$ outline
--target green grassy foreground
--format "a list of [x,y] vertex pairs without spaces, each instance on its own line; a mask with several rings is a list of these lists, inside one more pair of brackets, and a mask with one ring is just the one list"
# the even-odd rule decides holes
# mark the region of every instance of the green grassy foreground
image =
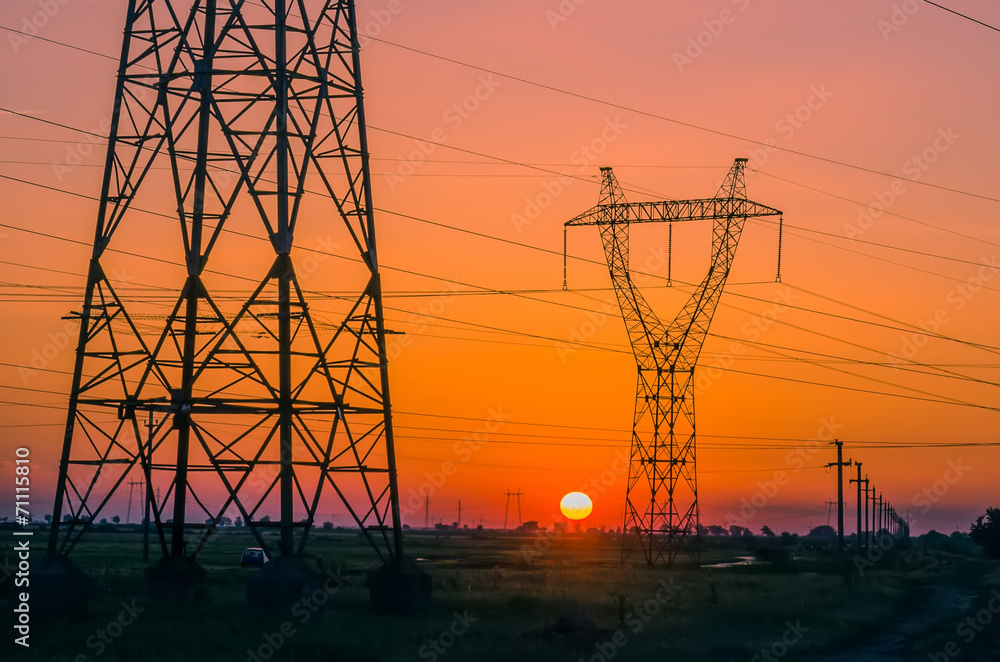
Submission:
[[[501,533],[480,540],[463,533],[442,537],[409,531],[406,550],[434,579],[434,604],[429,613],[409,618],[372,613],[364,579],[374,564],[371,550],[357,533],[316,531],[309,547],[315,564],[340,571],[343,583],[330,596],[325,609],[314,611],[311,604],[283,617],[251,612],[245,601],[245,580],[253,571],[238,568],[241,549],[254,545],[249,535],[238,530],[219,530],[198,557],[208,573],[208,595],[201,603],[181,605],[157,603],[144,589],[139,534],[93,532],[71,558],[92,577],[90,614],[71,621],[33,623],[31,650],[13,648],[7,635],[0,650],[15,650],[15,660],[127,660],[241,662],[248,660],[506,660],[551,662],[585,660],[750,660],[763,649],[792,660],[849,648],[901,618],[935,588],[986,576],[996,582],[996,565],[930,552],[911,551],[888,554],[860,577],[851,564],[846,571],[828,555],[799,551],[795,567],[778,570],[766,564],[708,569],[681,567],[669,569],[619,565],[617,536],[568,535],[556,540]],[[733,560],[748,553],[739,541],[709,542],[702,559],[706,563]],[[125,627],[110,626],[133,601],[135,615]],[[6,530],[0,536],[4,550],[10,550],[13,536]],[[941,634],[923,634],[928,646],[940,644]],[[592,632],[584,626],[591,622],[601,629]]]

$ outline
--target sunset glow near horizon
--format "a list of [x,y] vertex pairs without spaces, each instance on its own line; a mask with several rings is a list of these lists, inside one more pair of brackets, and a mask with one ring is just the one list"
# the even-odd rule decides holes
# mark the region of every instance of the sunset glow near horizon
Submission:
[[[518,489],[523,518],[550,526],[563,494],[585,491],[595,504],[586,526],[621,526],[635,391],[635,367],[595,227],[569,232],[568,291],[562,291],[562,224],[598,203],[599,167],[612,165],[630,201],[710,197],[736,157],[748,157],[747,198],[783,210],[782,282],[775,282],[779,233],[770,219],[748,223],[697,372],[698,476],[701,522],[803,532],[828,520],[827,500],[836,499],[835,438],[917,532],[964,530],[1000,496],[992,466],[1000,417],[1000,230],[996,170],[1000,97],[989,81],[1000,63],[998,35],[923,3],[849,1],[795,4],[742,0],[712,2],[440,2],[427,6],[407,0],[359,1],[364,76],[379,254],[387,308],[388,346],[403,523],[422,526],[427,497],[435,520],[473,522],[500,528],[505,518],[505,490]],[[77,328],[63,317],[80,306],[106,155],[102,139],[38,120],[102,135],[107,131],[124,20],[124,3],[67,3],[40,25],[35,1],[13,0],[0,7],[0,25],[52,41],[1,35],[5,108],[30,117],[0,112],[0,191],[5,201],[0,238],[3,304],[0,470],[10,473],[17,445],[32,448],[36,517],[51,509]],[[667,228],[661,223],[631,229],[631,270],[662,321],[669,323],[707,269],[712,238],[709,223],[674,226],[671,287],[667,288]],[[130,229],[120,246],[179,264],[180,237],[161,221]],[[292,253],[311,290],[341,290],[343,261]],[[115,277],[123,284],[177,286],[183,272],[174,265],[129,261]],[[296,236],[299,247],[348,254],[325,233],[320,218]],[[952,6],[996,24],[1000,8],[983,0],[953,1]],[[233,247],[216,255],[209,268],[245,263],[254,253]],[[125,515],[128,491],[117,493],[103,515]],[[348,517],[333,501],[318,517],[341,524]],[[9,481],[0,492],[6,513],[14,504]],[[849,522],[853,522],[854,486],[845,485]],[[109,56],[74,51],[51,40]]]

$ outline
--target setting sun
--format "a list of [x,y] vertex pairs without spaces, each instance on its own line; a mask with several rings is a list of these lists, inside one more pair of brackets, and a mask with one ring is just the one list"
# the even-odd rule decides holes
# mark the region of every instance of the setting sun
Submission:
[[574,520],[580,520],[585,518],[590,515],[593,509],[592,501],[586,494],[579,492],[571,492],[564,496],[560,504],[560,511],[568,518]]

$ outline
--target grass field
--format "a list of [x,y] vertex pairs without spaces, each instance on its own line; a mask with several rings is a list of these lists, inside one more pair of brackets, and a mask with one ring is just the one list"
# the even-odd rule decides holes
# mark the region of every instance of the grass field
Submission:
[[[247,605],[245,582],[252,571],[238,567],[242,548],[255,545],[247,533],[225,528],[214,535],[198,559],[208,573],[208,593],[201,602],[180,605],[158,602],[144,589],[140,534],[95,532],[74,552],[73,560],[91,576],[90,613],[75,620],[33,623],[31,650],[17,649],[16,660],[128,660],[240,662],[247,660],[502,660],[558,662],[564,660],[751,660],[764,649],[774,659],[806,659],[855,648],[896,624],[906,624],[919,607],[937,602],[942,591],[966,591],[970,609],[979,609],[990,588],[1000,584],[998,565],[931,552],[893,550],[861,574],[824,553],[797,550],[795,568],[776,569],[767,563],[698,569],[687,565],[669,569],[619,564],[617,536],[566,535],[556,540],[501,533],[483,537],[408,532],[406,552],[434,577],[434,604],[427,613],[409,617],[376,614],[369,608],[365,579],[374,564],[372,554],[358,533],[317,531],[310,545],[312,565],[338,571],[342,578],[323,609],[301,608],[289,614],[254,613]],[[921,659],[945,644],[957,616],[943,611],[909,636],[902,646]],[[703,563],[731,562],[749,554],[739,540],[707,542]],[[990,659],[990,637],[1000,638],[1000,622],[995,633],[987,632],[963,652],[967,659]],[[2,549],[11,549],[12,535],[1,532]],[[1,650],[13,649],[7,636]]]

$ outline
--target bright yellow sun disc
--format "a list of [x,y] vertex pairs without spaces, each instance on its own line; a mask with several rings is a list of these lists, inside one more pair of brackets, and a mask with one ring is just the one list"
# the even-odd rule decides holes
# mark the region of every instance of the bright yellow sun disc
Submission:
[[590,515],[593,509],[592,501],[586,494],[579,492],[572,492],[564,496],[560,504],[560,510],[568,519],[577,520],[583,519]]

